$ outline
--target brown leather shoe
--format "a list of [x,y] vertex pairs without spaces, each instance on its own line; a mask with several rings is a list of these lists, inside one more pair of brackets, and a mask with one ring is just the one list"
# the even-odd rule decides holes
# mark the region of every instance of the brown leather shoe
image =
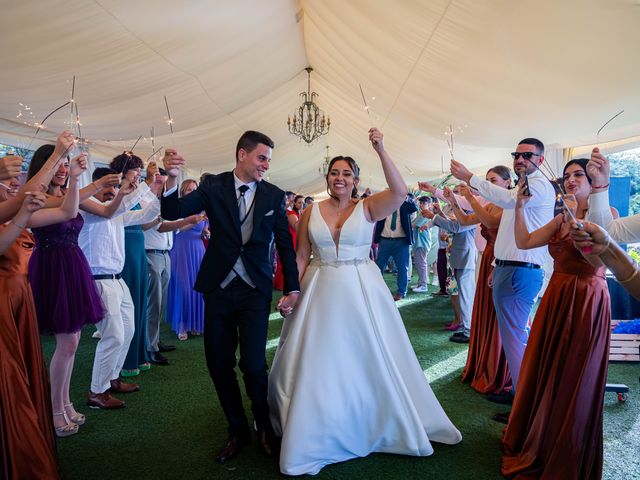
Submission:
[[263,451],[267,456],[272,456],[279,453],[280,445],[280,439],[274,434],[270,432],[262,430],[259,430],[257,433],[260,444]]
[[236,457],[240,449],[248,443],[248,440],[243,440],[238,437],[234,436],[230,436],[227,442],[223,448],[219,451],[215,458],[217,463],[222,464]]
[[111,392],[120,393],[129,393],[136,392],[140,390],[139,384],[133,383],[124,383],[119,379],[115,379],[110,381],[111,387]]
[[117,409],[125,407],[125,402],[111,396],[108,392],[100,393],[94,393],[90,391],[87,398],[87,405],[92,408],[107,409]]

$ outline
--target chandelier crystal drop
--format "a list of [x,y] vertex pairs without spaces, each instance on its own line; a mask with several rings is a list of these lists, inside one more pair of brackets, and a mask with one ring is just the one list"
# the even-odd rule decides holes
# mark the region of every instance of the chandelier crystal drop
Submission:
[[299,93],[304,102],[294,111],[293,118],[289,116],[287,122],[288,128],[290,133],[299,137],[307,143],[310,144],[320,136],[328,134],[331,122],[330,117],[320,110],[314,100],[319,95],[315,92],[312,92],[310,86],[310,74],[313,68],[307,67],[306,69],[308,76],[308,91]]

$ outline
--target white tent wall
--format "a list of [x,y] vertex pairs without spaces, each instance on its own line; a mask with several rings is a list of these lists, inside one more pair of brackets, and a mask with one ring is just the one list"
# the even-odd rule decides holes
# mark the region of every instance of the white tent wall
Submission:
[[[284,188],[309,193],[323,192],[325,183],[318,171],[329,145],[331,155],[350,154],[361,164],[362,185],[380,189],[386,184],[376,157],[367,142],[367,130],[373,123],[384,131],[387,147],[408,182],[440,176],[449,159],[445,131],[453,125],[455,156],[481,174],[491,165],[512,163],[508,155],[522,137],[535,136],[557,149],[626,139],[640,134],[640,54],[640,0],[435,0],[409,1],[375,0],[259,0],[170,2],[166,0],[137,0],[64,1],[26,0],[19,2],[2,1],[3,19],[0,82],[0,141],[25,147],[36,130],[17,117],[21,102],[32,108],[25,121],[32,124],[69,99],[72,76],[76,76],[76,94],[84,136],[88,139],[94,161],[104,161],[134,144],[139,135],[146,136],[135,149],[143,159],[152,153],[148,130],[155,128],[155,146],[177,147],[189,162],[189,176],[232,168],[235,143],[245,129],[267,132],[276,142],[269,179]],[[319,94],[317,103],[331,118],[331,132],[310,146],[287,133],[286,120],[301,102],[298,93],[307,89],[306,66],[312,65],[311,88]],[[52,117],[31,145],[52,139],[73,120],[65,109]],[[621,108],[626,110],[596,138],[596,130]],[[165,94],[174,120],[174,135],[168,131]],[[368,99],[371,118],[363,108],[359,83]]]

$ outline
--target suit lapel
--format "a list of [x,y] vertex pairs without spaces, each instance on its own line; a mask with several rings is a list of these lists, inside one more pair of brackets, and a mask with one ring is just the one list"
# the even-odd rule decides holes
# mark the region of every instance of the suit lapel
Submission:
[[253,227],[252,238],[259,229],[260,222],[264,219],[264,216],[267,212],[269,205],[268,199],[269,195],[267,188],[263,182],[258,182],[255,194],[254,202],[253,215]]
[[224,181],[224,185],[223,192],[224,202],[226,205],[231,218],[232,223],[240,239],[242,238],[240,224],[238,206],[233,173],[229,172]]

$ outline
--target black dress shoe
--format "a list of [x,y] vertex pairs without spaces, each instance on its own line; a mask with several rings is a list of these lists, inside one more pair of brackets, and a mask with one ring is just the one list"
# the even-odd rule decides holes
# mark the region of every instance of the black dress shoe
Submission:
[[157,365],[169,365],[169,363],[168,359],[158,352],[148,352],[149,361],[154,364]]
[[173,345],[165,344],[161,342],[158,342],[158,351],[164,353],[176,350],[176,347]]
[[227,442],[223,448],[219,451],[215,458],[216,462],[222,464],[236,457],[240,449],[248,443],[248,440],[243,440],[238,437],[234,436],[230,436]]
[[510,391],[509,392],[495,393],[491,393],[487,394],[485,398],[490,401],[495,403],[507,405],[513,405],[514,394]]
[[470,339],[471,338],[463,333],[462,335],[457,335],[455,334],[451,336],[449,340],[455,343],[469,343]]
[[503,412],[505,413],[500,413],[496,414],[492,417],[493,419],[494,420],[501,423],[508,424],[509,416],[510,416],[510,412]]

